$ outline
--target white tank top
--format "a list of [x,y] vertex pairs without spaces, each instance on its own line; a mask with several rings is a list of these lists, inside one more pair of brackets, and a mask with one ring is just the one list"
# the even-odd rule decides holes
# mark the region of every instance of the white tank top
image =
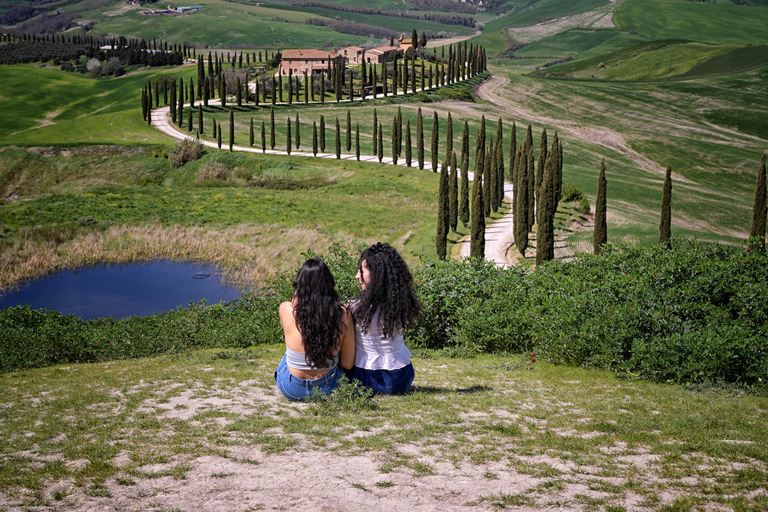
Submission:
[[391,338],[382,338],[378,325],[379,311],[377,311],[372,318],[368,333],[362,333],[356,324],[355,331],[355,367],[372,370],[395,370],[407,366],[410,362],[411,353],[403,342],[403,334],[399,333]]

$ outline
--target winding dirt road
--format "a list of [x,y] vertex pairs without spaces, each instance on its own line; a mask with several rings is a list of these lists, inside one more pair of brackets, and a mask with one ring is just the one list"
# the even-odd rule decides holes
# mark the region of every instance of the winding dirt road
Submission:
[[[513,236],[513,221],[511,212],[486,227],[486,246],[485,253],[486,259],[493,261],[498,265],[504,266],[508,265],[506,254],[512,242]],[[154,127],[163,133],[177,140],[194,139],[193,136],[180,130],[171,123],[169,117],[170,107],[166,106],[151,111],[151,122]],[[237,145],[233,145],[232,151],[278,155],[288,155],[287,151],[271,150],[263,151],[257,148]],[[290,155],[311,158],[336,158],[335,153],[319,153],[315,156],[311,152],[297,151],[292,151]],[[469,257],[469,239],[460,242],[460,254],[464,257]],[[360,161],[378,163],[378,156],[366,155],[360,155]],[[512,199],[512,186],[505,183],[505,196],[510,203]],[[211,148],[218,149],[218,144],[208,140],[199,140],[203,145]],[[341,154],[341,160],[355,160],[357,156]],[[393,165],[392,157],[384,157],[381,162],[386,164]],[[431,162],[424,160],[424,170],[432,170]],[[404,159],[400,159],[396,165],[406,167]],[[473,173],[469,172],[469,179],[474,180]]]

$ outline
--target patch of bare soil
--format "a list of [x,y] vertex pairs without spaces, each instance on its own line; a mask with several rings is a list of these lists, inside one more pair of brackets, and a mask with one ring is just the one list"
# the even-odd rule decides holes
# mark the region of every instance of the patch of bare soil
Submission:
[[583,28],[588,27],[611,28],[614,26],[612,22],[612,16],[613,10],[624,0],[618,0],[592,11],[549,20],[533,25],[521,27],[511,27],[506,30],[510,38],[517,42],[524,44],[530,44],[546,37],[558,34],[573,28]]

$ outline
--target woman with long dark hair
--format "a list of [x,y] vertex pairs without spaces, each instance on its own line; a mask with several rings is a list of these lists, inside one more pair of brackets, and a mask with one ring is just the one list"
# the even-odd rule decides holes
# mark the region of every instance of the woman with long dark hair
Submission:
[[359,261],[357,277],[362,289],[350,305],[355,319],[355,365],[347,374],[350,380],[356,379],[378,394],[404,394],[414,381],[414,370],[410,360],[411,353],[403,342],[403,333],[412,324],[419,312],[420,306],[413,287],[413,279],[406,263],[394,248],[385,243],[378,243],[362,251]]
[[298,273],[293,285],[295,290],[291,301],[283,302],[279,308],[280,321],[285,335],[286,353],[274,374],[277,386],[283,395],[291,401],[298,401],[319,393],[328,394],[334,390],[343,372],[342,368],[351,369],[355,355],[353,320],[350,311],[340,304],[333,275],[322,260],[313,258],[306,261]]

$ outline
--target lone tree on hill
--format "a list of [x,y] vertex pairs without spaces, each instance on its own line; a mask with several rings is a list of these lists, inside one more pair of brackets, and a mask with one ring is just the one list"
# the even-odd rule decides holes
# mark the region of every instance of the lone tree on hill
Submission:
[[766,152],[762,157],[761,164],[757,175],[753,213],[750,231],[750,239],[753,249],[758,249],[765,250],[766,226],[768,207],[766,200]]
[[605,163],[603,158],[600,165],[600,169],[595,207],[595,213],[593,239],[593,246],[594,254],[601,254],[603,247],[607,242],[607,224],[606,220],[607,214],[607,200],[606,196],[607,188],[607,184],[605,174]]
[[663,187],[663,193],[659,229],[659,244],[667,245],[668,249],[671,245],[670,239],[671,237],[671,194],[672,190],[671,173],[671,167],[667,167],[665,181]]

